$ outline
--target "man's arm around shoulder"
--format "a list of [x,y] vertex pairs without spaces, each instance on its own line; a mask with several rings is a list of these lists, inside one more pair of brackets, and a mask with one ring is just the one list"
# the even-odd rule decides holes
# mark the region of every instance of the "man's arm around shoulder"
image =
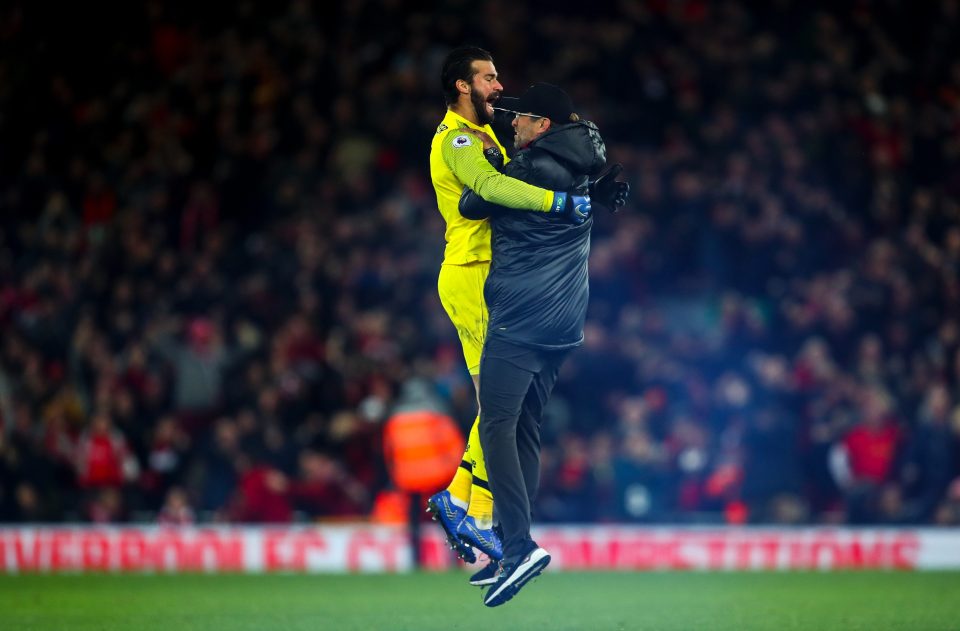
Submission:
[[[461,196],[459,204],[459,211],[462,216],[468,219],[478,220],[487,218],[499,211],[509,210],[509,209],[486,200],[470,188],[466,186]],[[502,170],[505,176],[521,181],[529,180],[529,163],[522,151]]]
[[468,130],[454,129],[447,132],[441,144],[443,158],[454,174],[466,187],[473,190],[483,199],[505,207],[537,211],[548,211],[552,209],[555,196],[554,192],[531,185],[498,172],[487,160],[483,152],[482,142]]

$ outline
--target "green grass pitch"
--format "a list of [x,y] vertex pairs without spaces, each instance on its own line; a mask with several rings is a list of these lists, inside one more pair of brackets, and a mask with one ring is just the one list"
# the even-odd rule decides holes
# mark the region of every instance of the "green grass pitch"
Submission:
[[0,576],[0,629],[7,631],[107,631],[132,629],[137,631],[330,630],[503,630],[533,629],[558,630],[660,630],[839,629],[932,631],[960,629],[960,573],[851,572],[847,573],[546,573],[501,608],[489,609],[482,606],[481,591],[466,584],[467,573],[459,572],[398,575],[281,575],[259,576],[229,575],[44,575]]

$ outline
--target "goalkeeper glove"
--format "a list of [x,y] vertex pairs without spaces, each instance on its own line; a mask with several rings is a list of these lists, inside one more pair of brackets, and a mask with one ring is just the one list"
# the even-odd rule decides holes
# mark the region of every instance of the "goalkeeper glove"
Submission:
[[615,180],[622,171],[622,167],[619,163],[613,165],[589,184],[589,193],[591,197],[599,206],[603,206],[616,214],[625,204],[630,192],[630,186],[628,182]]
[[553,203],[549,212],[556,214],[560,214],[568,218],[573,223],[578,225],[582,224],[589,218],[592,213],[591,199],[589,195],[582,195],[559,191],[555,191],[554,196]]

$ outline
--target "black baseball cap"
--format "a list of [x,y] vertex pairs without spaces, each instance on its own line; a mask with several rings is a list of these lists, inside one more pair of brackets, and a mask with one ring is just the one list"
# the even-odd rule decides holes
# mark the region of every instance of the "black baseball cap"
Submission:
[[501,97],[496,103],[496,108],[518,114],[526,114],[548,118],[555,123],[564,123],[573,122],[580,119],[575,112],[571,98],[565,91],[555,85],[544,83],[537,83],[532,85],[519,97]]

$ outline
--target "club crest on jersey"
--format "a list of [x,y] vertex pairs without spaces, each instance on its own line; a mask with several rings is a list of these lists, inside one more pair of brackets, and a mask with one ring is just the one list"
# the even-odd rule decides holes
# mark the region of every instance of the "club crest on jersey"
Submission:
[[447,130],[448,126],[442,123],[438,126],[436,133],[439,134]]
[[469,136],[464,134],[456,136],[453,140],[453,146],[456,148],[460,148],[470,146],[472,142]]

